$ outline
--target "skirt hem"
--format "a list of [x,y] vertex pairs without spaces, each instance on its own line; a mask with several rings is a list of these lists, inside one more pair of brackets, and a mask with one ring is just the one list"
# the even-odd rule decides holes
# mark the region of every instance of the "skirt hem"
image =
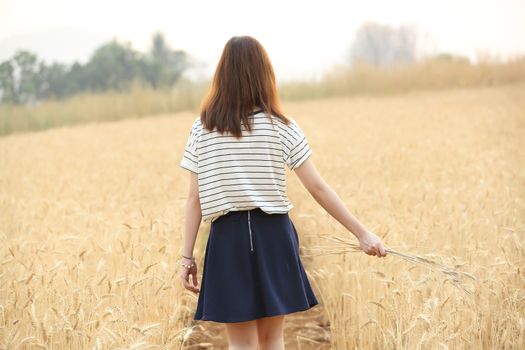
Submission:
[[306,311],[314,307],[319,304],[319,302],[310,303],[306,308],[290,309],[285,311],[281,311],[274,313],[270,313],[266,312],[266,313],[255,316],[251,316],[236,318],[229,318],[225,319],[225,318],[209,316],[194,318],[195,321],[209,321],[223,323],[232,323],[252,321],[260,318],[267,317],[271,317],[283,315],[287,315],[298,312]]

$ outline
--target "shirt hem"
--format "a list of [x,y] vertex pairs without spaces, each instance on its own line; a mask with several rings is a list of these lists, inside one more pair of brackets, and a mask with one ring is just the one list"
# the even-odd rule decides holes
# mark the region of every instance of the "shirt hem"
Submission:
[[[204,222],[211,223],[223,215],[228,214],[226,213],[233,211],[246,210],[250,206],[246,206],[242,208],[244,209],[239,209],[235,207],[233,207],[229,209],[225,209],[218,211],[222,214],[215,216],[203,216],[202,221]],[[289,213],[292,208],[293,210],[294,206],[294,205],[290,203],[287,208],[288,209],[280,210],[272,210],[272,207],[256,206],[251,207],[253,208],[259,208],[265,212],[269,214],[282,214]],[[265,210],[266,207],[269,210]],[[214,213],[215,214],[218,212]]]

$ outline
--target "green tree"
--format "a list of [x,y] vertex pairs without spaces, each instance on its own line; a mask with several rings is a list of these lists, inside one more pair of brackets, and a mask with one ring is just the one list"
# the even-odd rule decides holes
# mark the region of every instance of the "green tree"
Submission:
[[87,64],[84,73],[87,80],[87,87],[92,90],[122,90],[126,89],[133,78],[138,76],[141,58],[139,53],[132,49],[130,43],[122,44],[113,39],[112,41],[100,47],[96,50]]
[[40,83],[41,81],[39,75],[41,66],[36,55],[30,52],[24,50],[20,50],[14,55],[13,60],[15,67],[15,78],[18,77],[15,81],[17,100],[26,103],[35,101],[38,92],[40,88]]
[[162,33],[158,32],[153,35],[152,43],[147,60],[145,75],[146,79],[153,88],[166,87],[172,87],[177,81],[188,66],[188,60],[187,55],[184,51],[178,50],[172,50],[168,45]]
[[42,62],[39,62],[37,56],[30,52],[23,50],[19,50],[14,54],[13,58],[0,64],[0,98],[2,102],[13,103],[22,103],[33,102],[37,100],[37,96],[40,89],[41,80],[40,77],[40,72],[42,68]]
[[10,60],[0,63],[0,101],[8,103],[17,103],[18,101],[16,90],[14,75],[14,67],[12,62]]
[[36,55],[27,51],[20,50],[10,59],[0,64],[0,102],[7,103],[29,103],[40,99],[57,98],[63,98],[84,91],[127,90],[134,80],[138,80],[155,88],[171,87],[178,81],[182,74],[188,67],[188,58],[184,51],[171,49],[160,32],[154,34],[150,51],[146,53],[141,53],[133,49],[129,43],[119,43],[115,39],[108,42],[96,49],[87,64],[74,63],[70,66],[55,62],[47,66],[44,61],[39,61]]
[[39,92],[38,97],[43,99],[54,98],[61,98],[66,96],[70,94],[68,80],[68,67],[64,64],[58,63],[54,63],[49,66],[42,64],[39,75],[40,81],[40,88]]

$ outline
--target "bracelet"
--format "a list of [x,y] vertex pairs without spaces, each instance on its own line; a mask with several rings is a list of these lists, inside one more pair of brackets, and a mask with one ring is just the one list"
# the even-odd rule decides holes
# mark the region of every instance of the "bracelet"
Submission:
[[195,265],[195,263],[193,260],[192,263],[188,265],[183,263],[181,263],[181,267],[182,266],[189,269],[190,268],[194,265]]
[[187,257],[183,255],[181,256],[187,259],[194,260],[195,260],[195,257]]

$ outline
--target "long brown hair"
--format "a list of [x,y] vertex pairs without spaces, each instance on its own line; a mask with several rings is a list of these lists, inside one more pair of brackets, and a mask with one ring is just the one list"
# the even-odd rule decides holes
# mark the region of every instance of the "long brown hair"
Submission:
[[290,121],[282,112],[277,91],[274,71],[266,51],[262,45],[255,38],[248,36],[234,36],[225,45],[214,75],[209,92],[201,104],[200,120],[203,126],[210,131],[217,127],[217,132],[229,131],[238,138],[241,137],[241,121],[250,132],[252,130],[249,117],[257,106],[271,117],[275,116],[281,119],[287,125]]

